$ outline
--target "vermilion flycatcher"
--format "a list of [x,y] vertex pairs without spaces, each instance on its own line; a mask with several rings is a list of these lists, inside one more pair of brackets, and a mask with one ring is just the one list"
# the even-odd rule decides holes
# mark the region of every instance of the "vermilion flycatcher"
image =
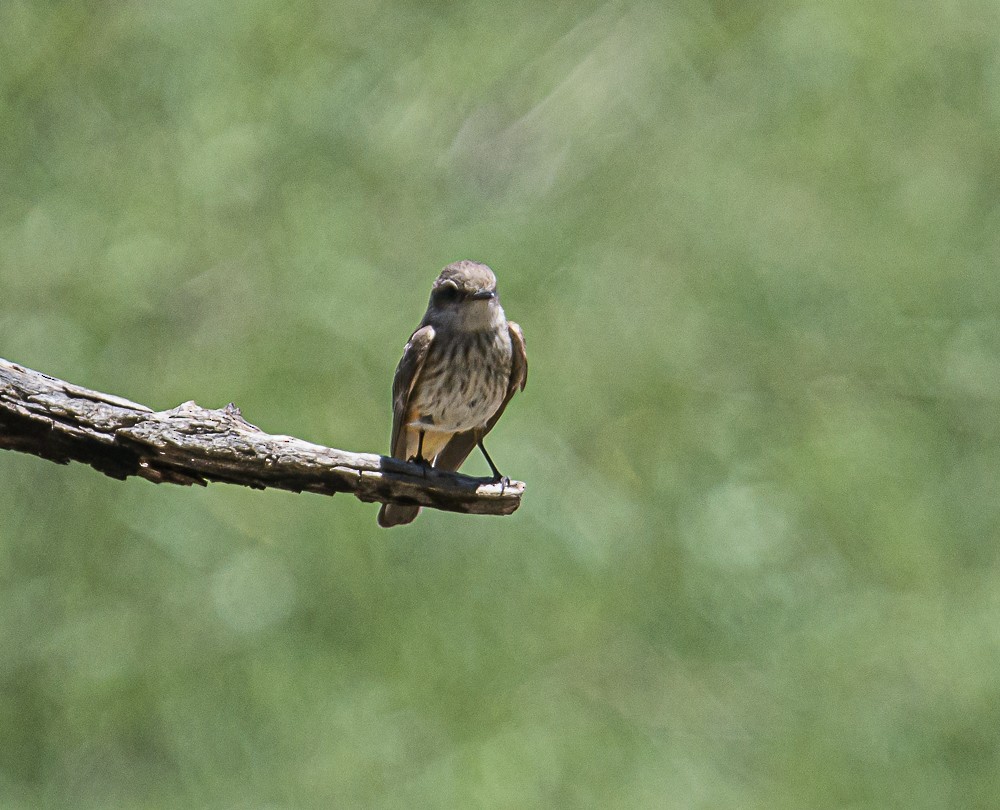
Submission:
[[[483,445],[483,437],[493,428],[516,390],[523,390],[527,376],[527,360],[523,332],[517,324],[507,320],[497,295],[495,274],[488,266],[466,260],[447,265],[434,282],[427,311],[405,348],[393,381],[393,421],[390,448],[393,457],[425,463],[441,470],[457,470],[477,445],[487,460],[496,481],[503,479]],[[378,513],[379,526],[389,527],[414,521],[420,510],[418,506],[384,504]]]

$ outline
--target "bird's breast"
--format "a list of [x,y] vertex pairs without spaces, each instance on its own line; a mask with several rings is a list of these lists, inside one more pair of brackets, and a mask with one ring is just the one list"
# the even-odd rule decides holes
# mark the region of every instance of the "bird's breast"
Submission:
[[509,332],[504,324],[503,330],[459,331],[436,335],[411,400],[418,417],[415,421],[425,430],[459,432],[482,426],[492,417],[503,401],[510,380],[512,353]]

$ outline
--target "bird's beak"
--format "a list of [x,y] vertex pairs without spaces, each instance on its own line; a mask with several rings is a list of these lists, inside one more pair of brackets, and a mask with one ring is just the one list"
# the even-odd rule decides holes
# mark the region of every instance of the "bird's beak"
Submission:
[[491,290],[480,290],[471,295],[470,298],[473,300],[489,300],[494,299],[496,295],[495,291]]

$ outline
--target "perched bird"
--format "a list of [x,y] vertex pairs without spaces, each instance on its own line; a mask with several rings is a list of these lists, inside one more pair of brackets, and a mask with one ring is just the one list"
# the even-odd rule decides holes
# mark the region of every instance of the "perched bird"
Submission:
[[[483,437],[493,428],[516,390],[523,390],[527,376],[527,360],[523,332],[517,324],[507,320],[496,291],[496,277],[488,266],[465,260],[445,266],[433,285],[428,307],[420,325],[406,345],[393,379],[393,421],[389,452],[397,459],[418,461],[442,470],[457,470],[476,445],[481,450],[497,482],[503,478],[483,446]],[[378,515],[379,526],[389,527],[414,521],[420,510],[418,506],[383,504]]]

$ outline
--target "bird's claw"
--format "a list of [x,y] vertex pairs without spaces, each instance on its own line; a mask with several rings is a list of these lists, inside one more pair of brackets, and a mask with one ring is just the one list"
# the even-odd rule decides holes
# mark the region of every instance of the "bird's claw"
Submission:
[[431,466],[431,462],[423,457],[419,454],[409,457],[408,462],[418,464],[422,469],[422,474],[426,477],[426,472]]

